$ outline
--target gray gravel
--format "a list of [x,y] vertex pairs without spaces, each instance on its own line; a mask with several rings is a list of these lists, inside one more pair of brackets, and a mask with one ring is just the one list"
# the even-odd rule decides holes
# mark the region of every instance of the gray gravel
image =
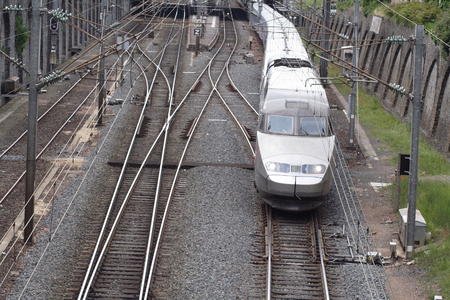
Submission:
[[[128,120],[136,106],[127,103],[122,106],[110,106],[106,113],[110,115],[104,118],[104,125],[99,133],[100,141],[90,142],[86,149],[85,163],[75,172],[70,185],[66,184],[56,199],[52,209],[53,213],[46,216],[35,239],[35,246],[20,258],[18,265],[23,268],[7,298],[8,299],[17,299],[23,290],[48,242],[50,227],[52,231],[63,215],[76,192],[84,174],[93,160],[95,160],[86,180],[78,192],[69,211],[62,224],[42,259],[26,289],[22,299],[60,299],[71,282],[71,277],[85,234],[91,230],[90,225],[95,217],[95,212],[106,210],[107,203],[99,201],[102,197],[95,196],[109,190],[117,176],[110,176],[115,172],[107,163],[113,153],[110,149],[115,149],[123,140],[124,131],[120,130]],[[129,80],[125,80],[124,86],[115,93],[114,98],[124,99],[130,88]],[[116,114],[118,114],[116,122],[111,133],[107,138],[101,151],[96,153]],[[137,92],[145,87],[142,82],[137,82],[135,87]]]
[[[253,171],[238,168],[209,166],[183,170],[181,175],[188,181],[184,201],[173,201],[162,248],[169,251],[160,256],[153,291],[156,298],[179,299],[245,299],[251,297],[258,281],[250,252],[256,235],[260,235],[263,221],[261,202],[253,186]],[[74,204],[26,291],[25,299],[59,299],[70,282],[70,273],[75,265],[80,243],[93,217],[93,211],[106,206],[106,203],[99,203],[94,195],[107,189],[108,181],[115,178],[105,179],[106,174],[111,174],[111,169],[106,163],[110,157],[110,150],[115,148],[123,139],[125,132],[120,130],[109,137],[103,151],[99,153],[88,183],[80,191]],[[203,162],[252,163],[239,131],[217,99],[213,99],[199,126],[186,160]],[[261,65],[259,61],[252,65],[243,63],[243,55],[248,51],[245,40],[241,40],[238,55],[230,69],[236,83],[256,108],[259,102],[258,91]],[[359,265],[349,264],[336,268],[342,277],[345,299],[367,299],[367,292],[363,280],[363,270]],[[36,246],[21,259],[21,265],[27,264],[17,280],[13,290],[8,299],[16,299],[22,289],[47,241],[48,235],[44,231],[36,240]],[[320,210],[328,223],[336,223],[338,229],[344,222],[344,215],[334,191],[328,201]],[[65,189],[54,208],[54,221],[58,219],[78,185],[72,184]],[[199,107],[191,104],[185,115],[180,116],[182,121],[173,125],[177,132]],[[199,63],[190,66],[191,57],[186,55],[183,60],[183,71],[198,72],[203,64]],[[117,128],[129,123],[125,115],[128,110],[136,110],[135,106],[125,105],[123,113],[119,116]],[[197,74],[180,79],[181,89],[185,90],[191,85]],[[382,268],[370,267],[380,280],[376,285],[383,286]],[[211,56],[211,52],[201,53],[195,62],[206,62]],[[260,48],[254,48],[255,57],[259,57],[262,53]],[[51,220],[47,217],[44,227],[49,228]],[[87,158],[88,163],[94,157],[93,153]],[[346,241],[337,241],[345,247]],[[82,179],[79,174],[74,181]],[[247,30],[239,26],[240,32]],[[184,95],[180,91],[176,97]],[[82,168],[86,169],[87,162]]]
[[166,239],[173,241],[170,245],[170,255],[161,261],[166,270],[154,286],[157,291],[165,290],[167,299],[247,299],[249,289],[254,285],[251,274],[254,272],[249,251],[253,242],[253,236],[258,230],[257,224],[261,223],[260,206],[253,189],[253,172],[237,168],[217,167],[198,167],[185,172],[188,189],[184,200],[173,204],[173,211],[177,217],[169,222]]

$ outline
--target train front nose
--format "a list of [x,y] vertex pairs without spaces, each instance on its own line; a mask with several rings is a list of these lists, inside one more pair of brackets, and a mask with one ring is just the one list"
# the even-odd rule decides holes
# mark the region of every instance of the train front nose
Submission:
[[267,187],[270,192],[277,195],[283,196],[300,198],[307,197],[315,197],[320,196],[324,194],[324,180],[323,176],[317,176],[313,177],[307,176],[292,176],[272,175],[267,176]]
[[320,176],[316,176],[312,177],[308,176],[296,176],[295,193],[296,198],[308,197],[316,197],[324,195],[326,192],[326,186],[327,184],[324,179],[324,175]]
[[283,175],[269,175],[267,178],[267,186],[268,190],[271,193],[282,196],[293,197],[295,196],[295,176]]

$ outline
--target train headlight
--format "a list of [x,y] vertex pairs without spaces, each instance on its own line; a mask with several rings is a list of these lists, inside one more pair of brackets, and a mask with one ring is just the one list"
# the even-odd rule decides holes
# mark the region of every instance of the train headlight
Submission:
[[309,174],[324,174],[326,170],[326,165],[316,164],[314,165],[302,165],[302,173]]
[[265,165],[267,171],[270,172],[274,172],[289,173],[290,171],[290,165],[286,163],[270,162],[266,162]]

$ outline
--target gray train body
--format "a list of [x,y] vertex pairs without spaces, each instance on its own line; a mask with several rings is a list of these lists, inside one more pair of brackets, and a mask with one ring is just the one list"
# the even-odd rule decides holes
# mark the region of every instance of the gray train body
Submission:
[[333,157],[335,144],[335,137],[329,126],[329,106],[325,91],[311,63],[309,56],[297,31],[290,21],[267,5],[255,3],[251,6],[250,21],[258,33],[265,46],[265,52],[260,91],[260,99],[255,162],[255,185],[265,202],[275,208],[299,211],[314,209],[321,205],[329,192],[332,180]]

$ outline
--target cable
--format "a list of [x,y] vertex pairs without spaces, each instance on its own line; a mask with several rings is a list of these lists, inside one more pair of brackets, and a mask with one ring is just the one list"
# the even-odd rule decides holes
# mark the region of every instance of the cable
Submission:
[[[118,59],[116,62],[117,64]],[[112,71],[111,70],[111,72],[112,72]],[[95,98],[94,99],[95,101]],[[61,152],[62,154],[62,151]]]

